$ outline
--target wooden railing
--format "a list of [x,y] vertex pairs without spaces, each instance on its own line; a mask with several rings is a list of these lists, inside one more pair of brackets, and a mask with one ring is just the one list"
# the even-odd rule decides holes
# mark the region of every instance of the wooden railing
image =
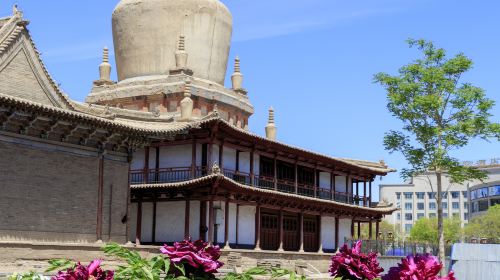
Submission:
[[[329,189],[318,187],[312,185],[301,183],[295,184],[295,182],[288,180],[277,179],[267,176],[254,175],[244,172],[227,169],[221,169],[224,176],[238,183],[248,186],[294,194],[322,199],[363,206],[363,197],[354,197],[350,194],[342,192],[334,192]],[[144,170],[130,170],[130,185],[147,184],[160,184],[181,182],[203,177],[211,173],[207,167],[174,167],[167,168]]]

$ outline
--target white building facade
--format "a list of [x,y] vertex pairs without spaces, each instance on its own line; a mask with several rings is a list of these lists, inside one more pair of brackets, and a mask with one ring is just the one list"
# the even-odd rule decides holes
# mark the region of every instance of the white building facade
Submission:
[[[437,205],[435,197],[436,193],[436,177],[434,173],[430,173],[412,178],[411,182],[399,184],[380,184],[380,201],[391,203],[398,208],[392,215],[385,216],[385,220],[394,225],[397,232],[408,234],[417,220],[423,218],[430,218],[437,217]],[[488,173],[488,179],[483,182],[479,181],[474,181],[457,184],[451,182],[449,177],[444,175],[442,180],[443,186],[443,212],[444,218],[460,218],[462,227],[479,211],[479,204],[478,200],[487,201],[488,205],[499,202],[492,197],[492,201],[489,196],[482,196],[480,200],[476,190],[493,188],[496,192],[495,186],[500,185],[500,166],[497,159],[493,159],[490,161],[479,161],[474,165]],[[473,204],[469,205],[471,195],[476,204],[476,212]],[[486,211],[485,202],[481,202],[481,210]]]

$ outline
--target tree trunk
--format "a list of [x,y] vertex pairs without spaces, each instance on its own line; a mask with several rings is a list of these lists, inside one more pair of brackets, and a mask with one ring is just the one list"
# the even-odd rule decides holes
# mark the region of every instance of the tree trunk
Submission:
[[444,233],[443,218],[442,195],[442,174],[440,170],[438,170],[437,172],[436,170],[437,186],[437,190],[436,199],[438,214],[437,212],[438,222],[438,257],[442,264],[443,262],[443,268],[440,272],[442,276],[444,272],[445,262],[445,252]]

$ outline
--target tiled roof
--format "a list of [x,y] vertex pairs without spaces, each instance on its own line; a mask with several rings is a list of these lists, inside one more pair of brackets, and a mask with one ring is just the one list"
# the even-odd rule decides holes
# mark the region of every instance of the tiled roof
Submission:
[[236,188],[253,192],[258,193],[264,196],[268,195],[273,196],[287,198],[291,198],[304,201],[305,202],[326,204],[330,206],[337,206],[349,210],[370,212],[374,214],[390,214],[397,209],[391,205],[382,207],[372,208],[364,207],[342,203],[334,201],[287,193],[271,190],[252,187],[239,183],[221,174],[212,174],[207,176],[191,180],[176,183],[154,184],[149,184],[131,185],[131,189],[135,190],[170,189],[177,189],[187,187],[196,187],[205,185],[214,182],[219,179],[221,183],[223,182],[227,183]]

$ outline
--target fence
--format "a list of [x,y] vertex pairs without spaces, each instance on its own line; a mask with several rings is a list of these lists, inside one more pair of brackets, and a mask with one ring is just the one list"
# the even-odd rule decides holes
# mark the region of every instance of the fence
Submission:
[[[403,256],[419,254],[429,253],[433,255],[438,255],[438,244],[426,243],[421,243],[405,241],[391,240],[362,240],[362,246],[361,250],[365,253],[372,252],[376,252],[383,256]],[[445,245],[445,256],[451,256],[451,245]],[[347,239],[346,237],[345,243],[351,246],[359,240]]]

